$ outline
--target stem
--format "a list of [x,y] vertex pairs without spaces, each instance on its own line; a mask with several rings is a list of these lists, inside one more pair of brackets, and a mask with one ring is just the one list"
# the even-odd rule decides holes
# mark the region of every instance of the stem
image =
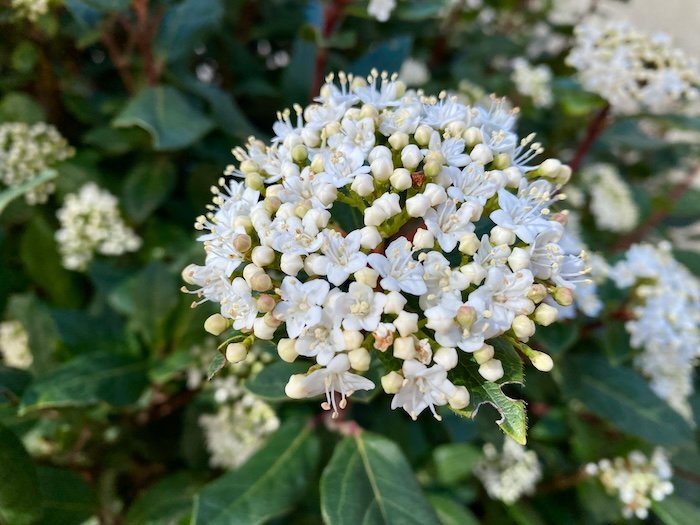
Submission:
[[[344,8],[351,0],[332,0],[331,4],[327,6],[324,12],[324,19],[322,28],[321,28],[323,40],[327,40],[331,36],[343,14]],[[311,101],[319,92],[324,79],[327,59],[328,50],[325,46],[325,42],[321,42],[318,47],[315,59],[314,74],[309,97]]]
[[30,179],[19,185],[13,186],[6,189],[0,193],[0,215],[10,202],[43,183],[47,182],[57,177],[58,173],[54,170],[45,170],[38,175]]
[[127,52],[120,50],[112,33],[114,26],[115,19],[113,19],[109,29],[102,34],[101,40],[107,50],[107,52],[119,75],[125,87],[130,94],[136,93],[136,83],[132,74],[129,68],[129,58]]
[[570,166],[574,172],[578,170],[582,162],[589,150],[606,126],[608,117],[610,110],[610,105],[606,104],[593,118],[589,123],[584,138],[577,148]]
[[652,213],[645,221],[640,224],[631,232],[619,240],[613,247],[614,252],[624,251],[632,245],[640,241],[666,218],[673,209],[675,204],[690,188],[695,178],[700,176],[700,168],[698,168],[682,181],[671,188],[668,194],[669,201],[669,205]]
[[583,469],[572,474],[562,476],[553,480],[546,484],[540,486],[537,490],[538,495],[567,489],[573,487],[581,481],[589,477]]

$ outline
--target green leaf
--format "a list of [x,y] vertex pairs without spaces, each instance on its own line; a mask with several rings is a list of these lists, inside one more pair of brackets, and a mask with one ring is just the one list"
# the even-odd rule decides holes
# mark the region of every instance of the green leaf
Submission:
[[460,353],[460,361],[458,367],[452,371],[451,378],[456,385],[465,385],[470,392],[471,398],[469,408],[454,411],[463,416],[472,418],[476,416],[479,409],[484,403],[489,403],[497,409],[501,416],[497,423],[503,432],[522,445],[527,442],[527,418],[524,401],[510,398],[502,390],[502,386],[511,383],[522,384],[524,380],[522,361],[510,343],[502,339],[495,339],[490,341],[495,350],[495,357],[501,361],[504,369],[504,376],[497,382],[486,381],[478,372],[479,366],[470,354]]
[[697,525],[700,521],[700,508],[677,496],[670,496],[661,501],[652,503],[652,510],[661,521],[667,525]]
[[436,512],[441,525],[479,525],[478,519],[473,515],[469,509],[451,498],[444,496],[432,494],[427,496],[429,500]]
[[181,473],[164,478],[143,492],[129,509],[124,520],[124,525],[170,525],[181,522],[184,517],[191,514],[192,506],[192,499],[199,485],[189,473]]
[[0,424],[0,522],[15,525],[23,525],[35,522],[41,516],[41,498],[36,471],[29,455],[24,448],[21,441],[8,429]]
[[76,473],[70,470],[51,467],[40,467],[37,471],[44,512],[44,518],[39,522],[43,525],[72,525],[82,523],[95,514],[98,510],[96,496],[90,486]]
[[370,48],[370,51],[350,66],[349,71],[357,75],[364,76],[369,74],[372,69],[376,69],[380,71],[386,71],[391,74],[400,70],[401,66],[410,53],[412,45],[412,37],[407,35],[399,36],[377,43]]
[[117,127],[124,127],[137,126],[143,128],[153,136],[155,150],[161,150],[181,149],[192,144],[205,135],[213,126],[212,121],[189,103],[187,99],[171,86],[158,86],[144,89],[129,101],[127,105],[115,119],[113,125]]
[[33,372],[41,373],[51,368],[54,362],[54,356],[59,338],[59,332],[47,306],[33,295],[29,294],[11,296],[8,306],[9,317],[21,322],[28,334],[30,347],[34,359],[32,365]]
[[290,105],[304,101],[309,99],[312,80],[314,77],[314,67],[316,51],[316,46],[298,37],[294,43],[292,49],[290,62],[283,73],[282,82],[282,93],[286,104]]
[[317,467],[320,455],[319,441],[312,428],[304,420],[296,418],[286,421],[261,449],[240,468],[224,475],[206,486],[196,495],[191,525],[255,525],[262,524],[289,511],[304,493]]
[[362,431],[346,438],[336,446],[332,458],[324,470],[321,480],[321,510],[325,523],[335,525],[375,524],[400,525],[422,525],[439,524],[438,518],[421,489],[406,458],[395,443],[381,436]]
[[121,355],[110,353],[90,353],[78,357],[64,364],[50,373],[37,379],[25,392],[20,407],[20,413],[25,414],[32,411],[49,408],[72,407],[81,407],[103,402],[115,407],[124,407],[136,402],[147,385],[146,363]]
[[32,97],[20,92],[11,92],[4,95],[0,103],[0,121],[15,122],[23,122],[29,124],[34,124],[46,120],[46,116],[42,106],[35,101]]
[[448,485],[453,485],[471,475],[473,468],[482,456],[482,452],[477,448],[471,445],[464,443],[451,443],[438,446],[433,452],[433,460],[436,469],[437,479],[441,484]]
[[562,385],[566,397],[578,399],[592,412],[605,420],[624,433],[637,436],[651,443],[666,446],[681,445],[692,439],[693,434],[687,422],[652,391],[645,379],[631,369],[613,366],[602,356],[590,354],[570,356],[560,368],[563,374]]
[[558,322],[546,327],[538,327],[537,331],[533,339],[541,348],[536,348],[552,355],[558,355],[563,353],[573,346],[579,338],[579,330],[576,324],[568,322]]
[[245,386],[247,390],[256,395],[267,400],[276,401],[289,399],[285,393],[285,387],[291,375],[295,374],[306,373],[310,367],[309,363],[301,360],[293,363],[287,363],[280,360],[265,366],[252,380],[246,382]]
[[165,201],[176,183],[175,166],[166,157],[160,157],[151,161],[138,164],[130,171],[124,183],[121,203],[125,211],[132,220],[138,223],[142,222]]
[[194,48],[213,30],[220,24],[223,18],[224,12],[221,0],[185,0],[167,10],[155,42],[155,53],[166,62],[172,62],[194,54]]
[[227,363],[225,356],[221,353],[217,352],[210,363],[207,372],[207,379],[210,380],[220,371],[224,368]]
[[546,525],[542,518],[531,505],[524,501],[518,501],[514,503],[506,506],[506,510],[513,520],[518,525]]
[[6,401],[13,401],[19,398],[32,379],[31,375],[28,371],[4,366],[0,365],[0,404]]

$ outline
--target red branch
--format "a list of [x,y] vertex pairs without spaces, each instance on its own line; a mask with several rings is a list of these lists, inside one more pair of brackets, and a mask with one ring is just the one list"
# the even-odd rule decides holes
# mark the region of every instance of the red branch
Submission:
[[[332,3],[325,8],[324,13],[324,19],[321,31],[322,39],[327,40],[332,35],[339,22],[342,17],[345,6],[351,1],[349,0],[332,0]],[[312,100],[319,92],[324,79],[327,59],[328,50],[322,41],[318,47],[315,59],[314,75],[311,87],[310,100]]]
[[574,172],[578,170],[584,158],[593,144],[607,125],[607,120],[610,110],[610,105],[606,104],[594,117],[589,123],[584,138],[577,148],[570,166]]

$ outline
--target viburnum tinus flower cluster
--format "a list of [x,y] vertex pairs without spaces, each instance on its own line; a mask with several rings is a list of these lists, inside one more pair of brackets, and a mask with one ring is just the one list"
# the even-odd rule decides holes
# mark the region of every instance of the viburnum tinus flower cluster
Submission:
[[[217,335],[233,328],[226,354],[230,362],[243,359],[254,339],[275,341],[281,358],[290,362],[300,357],[309,361],[309,372],[291,376],[285,390],[290,398],[325,396],[323,407],[337,412],[354,391],[375,389],[375,383],[362,375],[374,366],[383,368],[382,388],[393,396],[392,408],[402,408],[414,419],[427,407],[438,420],[437,407],[447,405],[458,410],[468,405],[470,396],[457,370],[460,362],[471,361],[485,381],[498,381],[505,373],[489,341],[501,336],[526,342],[535,332],[535,323],[546,325],[556,321],[557,309],[544,302],[549,296],[561,304],[570,304],[576,283],[584,280],[585,265],[580,253],[570,253],[561,244],[564,216],[551,210],[572,170],[555,159],[532,163],[543,150],[532,134],[521,140],[514,130],[517,113],[502,100],[492,99],[490,107],[470,107],[443,93],[437,98],[407,90],[397,78],[375,72],[367,78],[338,75],[338,85],[329,77],[314,104],[281,113],[270,146],[254,139],[233,151],[239,165],[228,167],[207,213],[195,222],[207,256],[204,265],[189,265],[182,274],[200,300],[218,302],[221,311],[208,319],[204,328]],[[551,370],[549,355],[520,346],[538,369]]]
[[697,86],[700,82],[700,75],[697,62],[672,46],[669,37],[663,34],[647,35],[622,22],[593,19],[575,27],[575,45],[566,61],[578,71],[578,77],[585,89],[598,94],[609,102],[615,112],[623,114],[634,114],[643,112],[662,113],[673,111],[681,102],[697,99],[699,94]]

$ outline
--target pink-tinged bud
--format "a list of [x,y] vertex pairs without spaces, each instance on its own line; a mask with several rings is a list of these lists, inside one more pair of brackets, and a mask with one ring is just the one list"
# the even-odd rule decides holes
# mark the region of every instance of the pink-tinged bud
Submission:
[[469,329],[473,324],[476,320],[476,313],[475,309],[471,306],[467,305],[463,305],[458,308],[455,319],[463,328]]
[[259,312],[263,313],[267,313],[272,311],[275,307],[277,303],[273,297],[267,294],[262,294],[257,300],[256,305]]
[[539,283],[537,283],[532,285],[528,293],[528,298],[536,304],[541,303],[547,295],[547,290],[545,286]]
[[395,371],[393,371],[388,374],[382,377],[381,380],[382,387],[387,394],[395,394],[399,392],[403,384],[404,379],[403,376]]
[[557,287],[552,295],[556,302],[562,306],[570,306],[573,302],[574,297],[571,289],[563,287]]

